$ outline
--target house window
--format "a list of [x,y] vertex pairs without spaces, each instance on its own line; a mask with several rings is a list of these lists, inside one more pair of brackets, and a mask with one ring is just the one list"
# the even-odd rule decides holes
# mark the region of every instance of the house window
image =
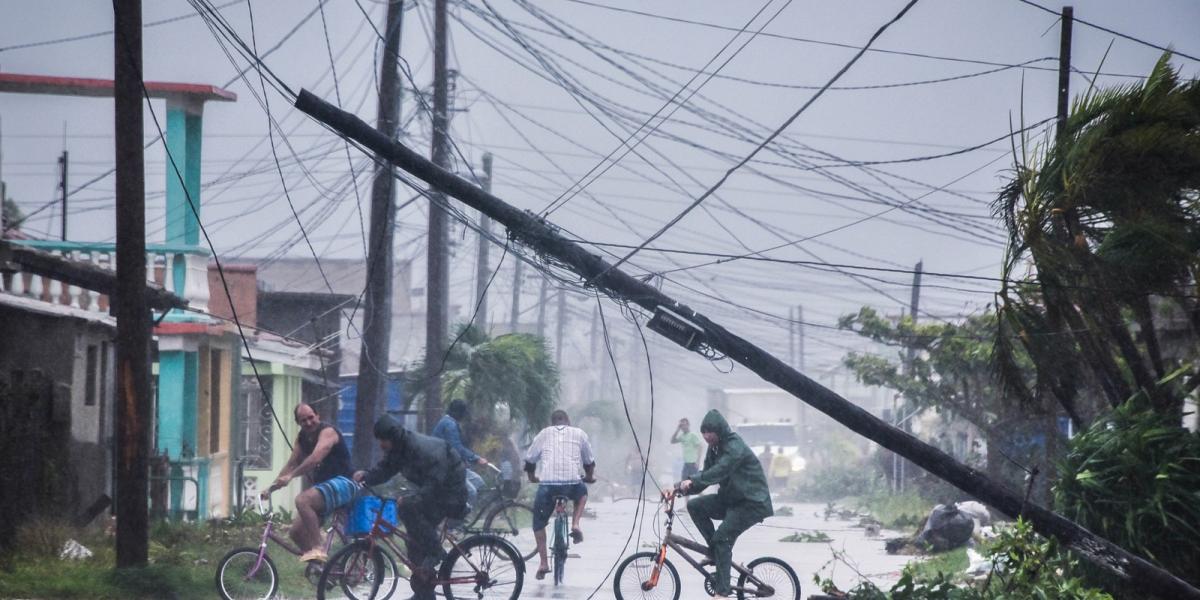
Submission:
[[95,345],[88,345],[86,352],[85,391],[84,402],[86,406],[95,406],[97,403],[97,392],[99,373],[99,364],[98,347]]
[[222,402],[221,369],[221,351],[212,349],[210,360],[210,391],[209,448],[209,453],[217,453],[221,451],[220,444],[221,406]]
[[[241,387],[245,392],[245,425],[242,434],[242,454],[247,469],[272,469],[273,422],[270,408],[257,379],[252,376],[244,376]],[[262,379],[263,385],[270,385],[271,378],[265,375]]]

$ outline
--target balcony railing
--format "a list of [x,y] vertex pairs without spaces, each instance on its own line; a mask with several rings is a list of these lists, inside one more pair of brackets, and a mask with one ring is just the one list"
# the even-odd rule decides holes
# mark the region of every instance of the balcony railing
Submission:
[[[207,271],[209,258],[206,250],[189,246],[155,245],[148,244],[146,281],[182,297],[192,309],[207,311],[209,292]],[[65,283],[50,276],[21,269],[18,262],[16,270],[0,276],[0,291],[12,294],[89,311],[107,312],[109,308],[109,297],[99,291]],[[85,263],[114,273],[116,268],[115,244],[61,241],[31,240],[10,240],[15,244],[36,249],[75,263]]]

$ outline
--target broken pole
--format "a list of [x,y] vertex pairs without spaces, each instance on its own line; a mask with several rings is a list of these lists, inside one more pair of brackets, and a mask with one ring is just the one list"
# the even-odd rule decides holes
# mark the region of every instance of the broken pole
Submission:
[[1023,504],[1023,498],[988,478],[984,473],[958,462],[946,453],[885,422],[805,376],[771,354],[675,300],[650,285],[615,268],[610,263],[560,235],[551,224],[531,212],[520,210],[436,165],[400,143],[384,137],[354,115],[328,103],[303,89],[294,104],[298,109],[371,150],[440,191],[485,214],[509,229],[510,237],[543,255],[550,256],[580,276],[588,285],[613,298],[637,304],[651,313],[666,308],[703,329],[703,345],[730,358],[864,437],[892,451],[1009,516],[1026,518],[1040,534],[1052,537],[1114,575],[1165,598],[1200,600],[1200,591],[1178,577],[1060,515],[1036,504]]

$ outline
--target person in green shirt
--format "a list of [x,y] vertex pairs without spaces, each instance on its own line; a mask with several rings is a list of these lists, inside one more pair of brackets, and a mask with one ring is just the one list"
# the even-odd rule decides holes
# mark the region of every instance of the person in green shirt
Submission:
[[686,418],[682,418],[679,423],[670,441],[673,444],[681,444],[683,463],[681,479],[689,479],[699,472],[698,464],[702,453],[702,441],[699,435],[690,431],[690,421]]
[[[691,497],[687,504],[688,513],[707,544],[716,568],[714,578],[715,598],[728,598],[731,591],[730,576],[733,546],[739,536],[751,527],[774,514],[765,472],[757,457],[717,410],[710,410],[703,419],[700,429],[708,445],[703,470],[693,478],[684,479],[674,487],[684,495],[698,494],[709,486],[719,485],[717,493]],[[714,527],[713,520],[721,520],[720,527]]]

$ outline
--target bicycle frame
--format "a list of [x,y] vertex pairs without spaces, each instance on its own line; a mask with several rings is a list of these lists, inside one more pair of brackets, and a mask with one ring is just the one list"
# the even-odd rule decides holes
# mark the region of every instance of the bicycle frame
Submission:
[[[659,577],[669,549],[673,550],[679,555],[694,569],[707,579],[711,574],[705,570],[700,560],[693,558],[689,551],[698,553],[706,557],[710,554],[708,547],[692,540],[672,533],[675,516],[674,506],[677,493],[673,492],[664,499],[664,508],[667,518],[654,567],[651,572],[650,579],[642,583],[643,590],[648,591],[658,585]],[[731,591],[740,592],[753,597],[774,595],[774,588],[758,579],[750,570],[734,562],[730,567],[737,572],[746,576],[748,582],[753,583],[755,587],[750,588],[733,585]]]
[[[254,566],[245,576],[252,579],[262,565],[267,552],[268,540],[273,541],[284,550],[293,555],[300,556],[304,552],[274,532],[274,514],[272,504],[267,504],[265,511],[260,497],[258,501],[260,514],[264,515],[266,519],[263,533],[260,539],[258,556]],[[338,538],[342,541],[347,541],[343,530],[345,515],[344,509],[337,509],[334,513],[332,524],[326,531],[323,551],[327,554],[332,546],[334,536],[331,534],[336,533]]]
[[[390,550],[395,557],[406,567],[415,573],[417,566],[409,557],[406,551],[402,552],[394,538],[398,538],[405,543],[405,551],[411,542],[411,536],[385,521],[382,510],[377,512],[369,532],[362,539],[366,540],[370,547],[381,545]],[[473,576],[452,577],[445,579],[436,576],[429,584],[435,587],[450,584],[457,584],[478,583],[479,577],[482,571],[469,554],[462,552],[458,545],[458,538],[443,528],[443,539],[448,540],[453,548],[458,551],[469,566],[477,573]]]

